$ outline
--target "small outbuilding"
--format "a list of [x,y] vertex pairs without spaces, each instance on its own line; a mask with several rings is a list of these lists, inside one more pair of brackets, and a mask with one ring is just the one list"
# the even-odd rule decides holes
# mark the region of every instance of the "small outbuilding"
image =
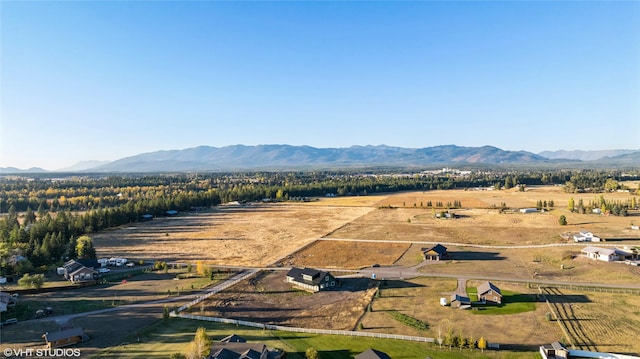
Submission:
[[451,307],[458,308],[469,308],[471,305],[471,301],[469,297],[462,296],[458,294],[452,294],[451,297],[450,303]]

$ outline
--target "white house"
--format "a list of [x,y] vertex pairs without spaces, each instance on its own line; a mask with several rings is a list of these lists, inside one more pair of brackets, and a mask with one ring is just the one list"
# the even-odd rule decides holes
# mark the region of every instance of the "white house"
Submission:
[[591,246],[589,246],[582,249],[581,252],[588,258],[607,262],[616,261],[620,259],[619,255],[615,249],[606,248]]
[[577,234],[574,234],[573,237],[575,242],[600,242],[601,239],[593,234],[593,233],[586,231],[581,231]]

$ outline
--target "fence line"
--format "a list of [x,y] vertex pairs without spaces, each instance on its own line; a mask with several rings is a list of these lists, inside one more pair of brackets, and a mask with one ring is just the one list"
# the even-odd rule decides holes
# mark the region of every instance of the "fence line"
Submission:
[[[205,294],[201,296],[196,296],[196,299],[176,309],[175,312],[176,314],[187,309],[224,290],[240,282],[257,274],[260,270],[252,269],[254,270],[243,271],[238,274],[230,279],[216,286],[211,289]],[[173,316],[173,312],[169,314]]]
[[264,329],[269,330],[273,330],[315,334],[334,335],[353,336],[401,340],[432,343],[436,340],[433,338],[401,335],[380,333],[365,332],[338,330],[317,329],[290,327],[275,325],[258,323],[240,320],[224,318],[191,315],[187,314],[171,313],[171,317],[178,317],[188,319],[214,322],[239,325]]
[[552,284],[536,283],[535,281],[531,281],[531,284],[536,284],[542,287],[549,287],[565,289],[573,290],[578,291],[586,291],[608,293],[612,293],[629,294],[640,295],[640,290],[633,289],[627,288],[617,288],[599,287],[595,287],[579,285],[557,284]]

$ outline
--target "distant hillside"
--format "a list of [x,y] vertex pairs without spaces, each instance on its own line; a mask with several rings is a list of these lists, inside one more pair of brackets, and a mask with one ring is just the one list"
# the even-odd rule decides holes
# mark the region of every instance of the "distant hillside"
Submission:
[[609,150],[587,151],[577,150],[569,151],[565,150],[551,151],[544,151],[537,154],[548,159],[564,159],[571,160],[590,161],[594,161],[602,159],[608,157],[614,157],[631,153],[638,151],[639,150],[621,150]]
[[637,165],[640,164],[640,151],[630,153],[611,157],[606,157],[593,162],[607,163],[614,164]]
[[69,167],[64,168],[55,170],[57,172],[74,172],[87,170],[108,164],[111,161],[102,161],[90,160],[88,161],[81,161]]
[[25,170],[16,168],[14,167],[0,167],[0,174],[18,174],[39,173],[43,173],[47,172],[47,171],[41,168],[35,167],[30,168]]
[[117,160],[106,165],[100,166],[91,170],[106,172],[198,171],[209,170],[281,169],[353,166],[402,166],[440,164],[504,164],[527,163],[547,163],[549,160],[535,154],[524,151],[505,151],[492,146],[474,147],[465,147],[449,145],[415,149],[385,146],[354,146],[346,148],[318,148],[307,146],[273,145],[261,145],[255,146],[234,145],[219,148],[204,146],[180,150],[160,151],[142,154]]

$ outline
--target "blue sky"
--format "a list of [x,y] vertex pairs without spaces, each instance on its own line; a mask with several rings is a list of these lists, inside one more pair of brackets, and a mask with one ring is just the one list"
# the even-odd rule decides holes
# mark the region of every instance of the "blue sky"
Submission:
[[273,144],[309,145],[317,147],[343,147],[381,144],[405,147],[425,147],[446,144],[466,146],[493,145],[507,150],[640,149],[640,2],[516,2],[348,1],[316,2],[170,2],[166,1],[42,2],[1,1],[0,6],[0,141],[0,166],[62,168],[83,160],[112,160],[145,152],[207,145],[211,146]]

